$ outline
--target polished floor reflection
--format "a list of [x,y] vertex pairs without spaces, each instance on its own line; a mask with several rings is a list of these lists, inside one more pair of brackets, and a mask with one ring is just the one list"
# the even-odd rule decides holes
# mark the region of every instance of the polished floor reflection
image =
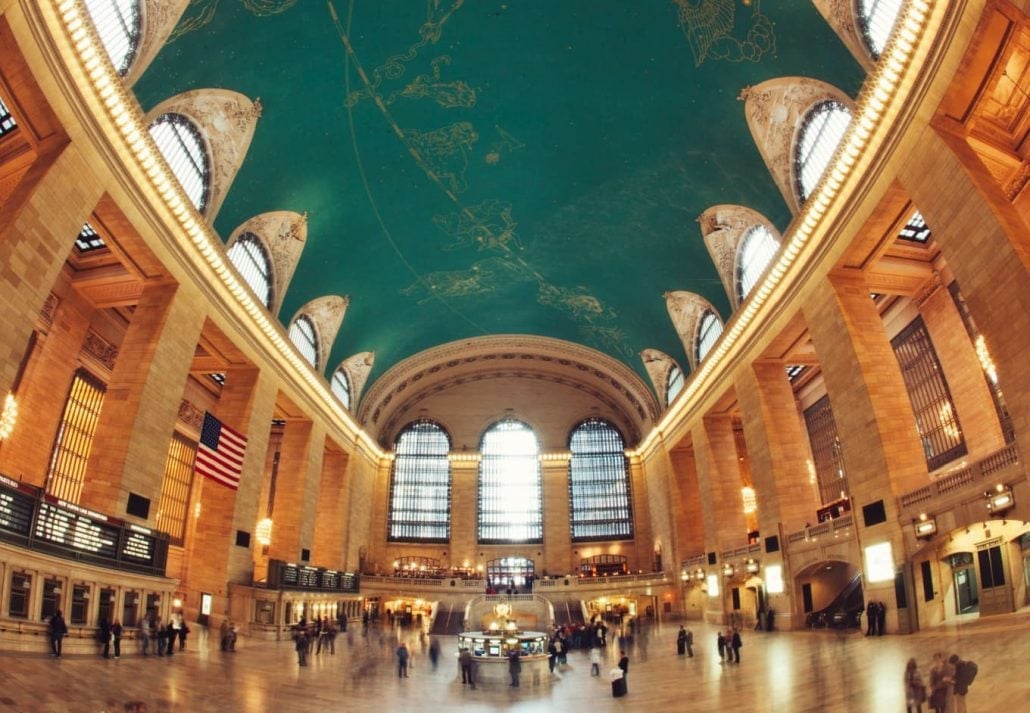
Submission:
[[[384,713],[432,709],[474,711],[639,711],[652,710],[801,712],[806,711],[905,711],[901,683],[905,661],[914,655],[925,675],[935,651],[955,652],[978,663],[980,672],[968,696],[969,710],[1024,711],[1030,689],[1024,670],[1030,654],[1030,610],[1015,614],[940,626],[914,635],[867,638],[857,632],[745,632],[740,665],[721,664],[715,651],[716,627],[692,623],[697,643],[693,659],[675,655],[678,623],[655,626],[627,646],[631,662],[627,697],[613,698],[607,676],[591,677],[586,653],[573,651],[568,664],[549,686],[513,688],[501,684],[470,689],[461,684],[453,655],[454,637],[441,638],[444,657],[434,672],[416,634],[401,633],[412,651],[414,665],[407,679],[397,679],[394,661],[397,632],[372,628],[368,637],[353,629],[338,639],[336,655],[312,655],[308,668],[298,667],[291,642],[241,642],[238,653],[221,653],[212,641],[192,636],[191,650],[170,659],[124,656],[118,661],[89,656],[0,655],[0,711],[120,712],[125,710],[168,711],[350,711]],[[610,646],[601,671],[611,668],[619,652]],[[146,705],[132,708],[134,700]]]

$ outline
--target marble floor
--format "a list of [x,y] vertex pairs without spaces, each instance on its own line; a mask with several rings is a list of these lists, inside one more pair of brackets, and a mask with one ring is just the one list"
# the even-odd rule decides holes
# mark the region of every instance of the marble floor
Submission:
[[[211,638],[191,636],[190,651],[170,658],[126,656],[114,661],[97,657],[0,654],[0,711],[118,712],[127,711],[347,711],[386,713],[409,711],[560,711],[564,713],[657,710],[778,712],[829,711],[904,712],[901,682],[905,661],[914,655],[925,675],[935,651],[955,652],[978,663],[980,671],[967,699],[969,711],[1026,711],[1030,694],[1030,610],[1015,614],[943,625],[913,635],[866,638],[860,632],[745,632],[740,665],[721,664],[715,649],[716,628],[695,623],[695,658],[678,657],[674,651],[678,623],[653,626],[627,648],[631,661],[627,696],[613,699],[608,676],[591,677],[586,653],[572,652],[569,663],[549,685],[514,689],[502,684],[469,689],[460,683],[453,657],[454,637],[442,637],[442,664],[433,671],[416,634],[402,633],[414,655],[409,679],[397,679],[394,660],[397,632],[373,628],[365,638],[356,626],[338,639],[336,655],[312,655],[308,668],[299,668],[291,643],[241,640],[237,653],[222,653]],[[608,647],[603,673],[613,666],[618,650]]]

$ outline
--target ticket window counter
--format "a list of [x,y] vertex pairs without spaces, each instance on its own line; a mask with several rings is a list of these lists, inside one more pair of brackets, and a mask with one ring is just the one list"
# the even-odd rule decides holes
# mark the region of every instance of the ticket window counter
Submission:
[[8,616],[15,618],[28,618],[29,612],[29,605],[32,582],[32,576],[26,573],[14,572],[11,575],[10,586],[10,591],[8,599]]
[[140,609],[140,592],[131,591],[124,594],[122,613],[120,624],[126,629],[138,626],[139,613]]
[[54,579],[45,579],[43,582],[43,587],[41,607],[41,620],[48,622],[53,617],[60,608],[60,600],[62,592],[61,582]]
[[113,618],[116,595],[114,589],[100,589],[100,599],[97,611],[97,626],[104,620],[111,624]]
[[88,620],[88,607],[90,595],[90,590],[89,586],[82,584],[72,585],[72,592],[71,605],[69,613],[69,622],[74,625],[85,625]]
[[258,600],[255,605],[255,622],[262,625],[269,626],[276,624],[275,606],[275,602],[267,600]]
[[161,620],[160,611],[160,594],[150,593],[146,595],[145,603],[145,607],[142,613],[142,617],[151,617],[159,621]]

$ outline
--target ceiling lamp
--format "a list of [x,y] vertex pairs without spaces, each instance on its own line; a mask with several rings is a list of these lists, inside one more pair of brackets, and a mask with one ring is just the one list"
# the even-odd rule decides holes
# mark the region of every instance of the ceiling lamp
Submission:
[[985,492],[985,504],[988,511],[993,514],[999,514],[1004,512],[1014,506],[1014,496],[1012,490],[1006,485],[999,483],[994,490]]

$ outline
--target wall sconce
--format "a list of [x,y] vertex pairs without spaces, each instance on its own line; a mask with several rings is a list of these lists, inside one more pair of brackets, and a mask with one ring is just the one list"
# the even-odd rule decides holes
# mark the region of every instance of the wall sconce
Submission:
[[706,577],[706,573],[700,567],[694,571],[694,576],[697,581],[703,581]]
[[686,572],[687,571],[682,571],[681,574],[681,580],[685,582],[689,581],[691,575]]
[[986,509],[993,514],[999,514],[1014,506],[1014,498],[1012,490],[1007,486],[999,483],[994,491],[985,491]]
[[723,569],[724,576],[728,577],[732,577],[735,572],[735,567],[730,563],[726,563]]
[[928,539],[934,536],[937,532],[936,518],[928,517],[926,513],[921,513],[918,519],[913,521],[916,537],[919,539]]
[[756,574],[759,570],[759,565],[758,561],[750,557],[746,562],[745,567],[746,571],[750,574]]

